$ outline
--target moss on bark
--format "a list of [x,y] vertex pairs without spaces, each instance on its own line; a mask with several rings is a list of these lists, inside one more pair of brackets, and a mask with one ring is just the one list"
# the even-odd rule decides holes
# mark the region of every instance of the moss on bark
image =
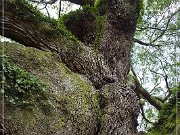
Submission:
[[[13,109],[9,109],[7,104],[6,116],[6,120],[5,118],[7,132],[10,132],[17,135],[22,134],[30,134],[34,133],[40,135],[49,135],[54,134],[69,135],[73,134],[74,135],[84,134],[89,135],[96,133],[97,123],[100,114],[98,102],[98,95],[89,81],[87,81],[85,77],[81,76],[70,71],[61,61],[57,54],[49,52],[42,51],[32,48],[28,48],[18,44],[14,43],[5,43],[5,52],[8,57],[21,68],[30,72],[36,76],[40,80],[46,84],[50,94],[49,99],[53,100],[52,101],[52,105],[51,112],[46,114],[39,110],[41,109],[35,106],[30,114],[27,109],[21,110],[18,106]],[[36,101],[35,104],[39,104]]]
[[180,134],[180,114],[179,106],[180,100],[179,101],[180,91],[180,86],[178,86],[173,89],[174,92],[171,98],[165,103],[164,104],[162,108],[159,113],[159,117],[158,122],[156,122],[152,128],[151,128],[147,134],[148,135],[169,135],[173,134],[175,135]]

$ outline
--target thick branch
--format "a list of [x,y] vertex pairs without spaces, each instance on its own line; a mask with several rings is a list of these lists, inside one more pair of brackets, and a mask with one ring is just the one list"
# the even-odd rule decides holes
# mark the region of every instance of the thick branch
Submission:
[[100,51],[103,55],[105,58],[105,62],[109,65],[111,72],[117,76],[118,81],[123,81],[127,79],[128,78],[126,78],[129,72],[130,66],[129,60],[130,58],[130,53],[131,47],[133,43],[133,38],[136,26],[137,20],[139,13],[138,1],[134,1],[114,0],[108,0],[106,4],[108,4],[109,8],[106,16],[106,20],[104,28],[103,38],[103,42],[100,46]]
[[153,97],[143,88],[138,80],[137,76],[131,64],[131,70],[133,74],[136,86],[136,91],[134,91],[138,94],[142,95],[143,98],[148,101],[151,105],[155,107],[156,109],[161,110],[162,106],[162,104],[159,100],[155,100],[157,99]]
[[[96,87],[99,88],[104,84],[111,82],[113,82],[113,80],[110,73],[105,65],[101,65],[101,66],[97,64],[97,57],[94,51],[89,48],[85,46],[81,43],[72,39],[68,38],[63,31],[54,26],[49,22],[41,17],[24,4],[20,2],[20,5],[17,9],[15,4],[9,1],[5,1],[5,18],[0,17],[1,23],[1,30],[4,29],[5,31],[3,35],[14,40],[26,46],[30,47],[34,47],[43,50],[48,50],[53,51],[58,53],[65,64],[73,71],[84,75],[89,78]],[[2,24],[3,20],[6,27],[2,28]],[[2,2],[0,2],[0,7],[2,7]],[[0,9],[0,13],[2,14],[2,9]],[[18,11],[23,11],[23,13]],[[55,25],[57,24],[52,24]]]

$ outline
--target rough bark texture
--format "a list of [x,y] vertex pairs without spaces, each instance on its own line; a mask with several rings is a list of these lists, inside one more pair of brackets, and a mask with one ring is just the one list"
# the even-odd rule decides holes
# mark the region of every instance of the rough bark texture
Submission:
[[[100,95],[99,100],[100,109],[102,114],[98,120],[98,125],[95,132],[90,133],[91,135],[133,135],[137,134],[137,118],[139,111],[138,101],[134,91],[135,87],[130,87],[127,81],[127,77],[130,68],[129,64],[131,45],[132,47],[132,40],[134,34],[139,11],[138,6],[138,0],[107,0],[106,3],[109,7],[107,11],[106,16],[102,39],[98,51],[99,49],[98,55],[93,48],[85,46],[83,43],[75,41],[67,37],[60,32],[54,36],[55,29],[51,26],[45,27],[41,27],[45,21],[35,22],[27,20],[35,15],[36,18],[36,14],[27,7],[22,5],[23,13],[18,13],[19,8],[11,8],[14,6],[11,2],[5,1],[5,16],[4,20],[5,26],[5,36],[15,40],[25,45],[37,48],[43,50],[47,50],[58,53],[63,62],[67,65],[68,68],[77,73],[82,74],[87,77],[98,90]],[[74,132],[66,131],[61,134],[78,134],[78,127],[72,126]],[[85,135],[89,133],[79,132],[79,134]],[[3,20],[2,15],[0,19],[2,23]],[[2,2],[0,2],[0,6],[2,7]],[[0,11],[2,13],[2,8]]]
[[104,87],[103,90],[102,94],[102,98],[105,102],[105,104],[101,105],[101,109],[103,110],[103,113],[101,121],[100,135],[133,135],[138,134],[136,127],[137,127],[137,119],[139,111],[139,107],[137,103],[137,99],[135,93],[131,90],[133,90],[132,87],[129,86],[116,83]]
[[132,38],[134,34],[136,25],[136,23],[138,16],[138,4],[136,0],[131,1],[127,0],[113,0],[106,2],[109,6],[109,11],[107,15],[103,37],[102,43],[100,49],[103,55],[106,62],[109,66],[112,73],[116,75],[118,81],[122,82],[127,79],[126,78],[130,68],[129,65],[130,52],[132,44]]
[[96,23],[96,17],[89,11],[87,10],[83,12],[80,14],[81,13],[72,12],[75,14],[70,15],[64,19],[64,24],[70,32],[71,31],[78,39],[79,40],[89,46],[94,44],[94,43],[96,36],[96,31],[97,27]]
[[[97,64],[97,56],[94,50],[94,49],[88,47],[79,42],[72,39],[70,39],[66,36],[64,34],[61,30],[58,30],[48,24],[45,24],[48,22],[43,21],[37,22],[39,21],[34,21],[34,23],[31,19],[37,15],[30,9],[25,5],[22,5],[22,7],[15,8],[11,9],[16,5],[6,1],[5,6],[5,13],[4,11],[5,16],[4,20],[5,24],[4,31],[5,29],[5,36],[10,38],[26,46],[29,46],[37,48],[43,50],[49,50],[58,53],[64,62],[72,71],[77,72],[81,74],[83,74],[91,80],[95,87],[99,88],[103,85],[113,81],[112,74],[109,72],[108,67],[103,64],[101,68]],[[43,24],[48,25],[48,28],[44,27],[41,26],[45,25]],[[19,14],[18,10],[22,10]],[[0,12],[2,13],[2,9]]]

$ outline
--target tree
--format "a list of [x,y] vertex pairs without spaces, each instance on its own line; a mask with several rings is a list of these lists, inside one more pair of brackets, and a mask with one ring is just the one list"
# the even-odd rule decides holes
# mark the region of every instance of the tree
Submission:
[[[163,106],[163,101],[153,96],[146,90],[142,87],[134,70],[132,65],[133,61],[130,54],[133,46],[134,41],[140,44],[150,46],[155,46],[153,42],[148,44],[139,40],[134,38],[135,33],[140,12],[142,10],[141,1],[135,0],[110,0],[106,1],[102,0],[82,0],[84,1],[69,0],[70,2],[81,5],[82,9],[63,16],[57,20],[46,17],[42,14],[26,0],[13,0],[11,1],[4,1],[4,11],[1,1],[1,14],[4,14],[4,19],[1,15],[1,26],[4,30],[4,36],[12,39],[28,47],[33,47],[38,49],[55,53],[72,72],[80,74],[84,76],[90,80],[92,84],[98,92],[98,103],[100,115],[95,120],[96,126],[88,127],[93,130],[84,131],[87,129],[78,131],[78,126],[73,127],[75,131],[65,131],[64,134],[83,134],[106,135],[124,134],[131,135],[139,134],[137,130],[137,119],[140,109],[143,110],[141,104],[139,105],[138,97],[146,100],[158,110],[162,110]],[[42,0],[40,3],[51,4],[57,1],[44,1]],[[134,77],[127,77],[131,68]]]
[[[159,99],[162,103],[163,108],[169,101],[174,96],[173,92],[178,86],[178,63],[179,59],[178,54],[179,50],[178,43],[178,34],[179,26],[178,15],[180,9],[176,8],[177,1],[170,1],[148,1],[144,2],[143,18],[141,20],[138,24],[136,32],[136,38],[138,38],[133,40],[137,43],[136,44],[133,50],[133,62],[134,74],[137,75],[144,89],[150,93],[154,97]],[[146,115],[149,118],[144,120],[152,123],[154,120],[154,114],[158,113],[156,111],[157,110],[152,111],[152,106],[147,109],[141,111],[143,112],[147,112]],[[163,124],[161,125],[167,128],[162,129],[161,134],[168,134],[166,131],[169,127]],[[161,109],[159,114],[159,118],[162,117],[161,112],[165,109]],[[144,72],[137,72],[137,68],[142,71]],[[174,132],[171,128],[170,133]],[[178,117],[177,120],[178,122]]]

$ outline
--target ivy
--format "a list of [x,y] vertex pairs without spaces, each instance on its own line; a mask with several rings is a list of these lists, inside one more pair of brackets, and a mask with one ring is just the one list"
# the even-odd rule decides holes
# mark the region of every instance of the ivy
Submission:
[[[4,93],[5,103],[7,106],[8,107],[16,107],[24,109],[32,110],[37,107],[44,111],[48,112],[47,110],[51,108],[52,105],[49,97],[48,90],[45,84],[42,82],[29,72],[26,71],[17,66],[6,57],[1,61],[1,63],[3,62],[4,63],[0,65],[0,68],[3,69],[4,77],[5,77],[4,86],[4,90],[0,92],[2,93],[0,94]],[[3,82],[1,79],[1,86]]]

